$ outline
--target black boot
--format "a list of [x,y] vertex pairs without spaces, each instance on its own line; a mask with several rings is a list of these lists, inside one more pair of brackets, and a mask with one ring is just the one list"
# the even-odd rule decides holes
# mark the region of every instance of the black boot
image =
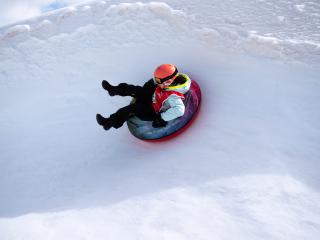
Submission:
[[107,92],[108,90],[108,92],[110,96],[114,96],[117,95],[117,87],[111,85],[108,81],[104,80],[102,82],[102,86]]
[[110,119],[111,118],[104,118],[102,115],[98,114],[96,115],[96,119],[99,125],[104,126],[102,127],[106,130],[109,130],[112,126]]

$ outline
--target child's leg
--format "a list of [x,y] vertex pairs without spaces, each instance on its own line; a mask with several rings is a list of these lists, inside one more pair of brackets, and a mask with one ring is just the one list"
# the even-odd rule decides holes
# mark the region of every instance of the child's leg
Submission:
[[151,106],[139,103],[134,103],[120,109],[115,113],[111,115],[110,116],[110,120],[112,127],[116,128],[120,128],[130,117],[135,116],[139,117],[143,120],[152,120],[155,118],[156,114],[152,107]]
[[129,96],[137,98],[144,98],[148,93],[144,87],[132,85],[125,83],[121,83],[117,86],[113,86],[105,80],[103,80],[102,83],[103,88],[108,91],[111,96],[117,95],[122,96]]

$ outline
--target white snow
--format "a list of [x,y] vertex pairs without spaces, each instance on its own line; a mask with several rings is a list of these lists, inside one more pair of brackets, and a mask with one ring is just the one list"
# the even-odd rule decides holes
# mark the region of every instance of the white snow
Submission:
[[305,5],[303,4],[297,4],[299,5],[295,5],[296,9],[301,12],[305,11]]
[[[261,0],[233,1],[208,1],[169,0],[164,2],[96,1],[63,9],[0,29],[0,240],[81,239],[269,239],[320,239],[320,100],[320,59],[319,6],[318,2]],[[130,98],[110,97],[101,87],[101,79],[107,79],[114,84],[122,82],[142,84],[151,77],[155,66],[166,62],[175,63],[179,69],[198,81],[202,88],[203,102],[199,116],[190,128],[181,135],[167,142],[155,143],[143,142],[132,137],[126,127],[106,132],[95,122],[95,113],[107,116],[130,102]],[[297,6],[303,6],[303,10],[297,15]]]

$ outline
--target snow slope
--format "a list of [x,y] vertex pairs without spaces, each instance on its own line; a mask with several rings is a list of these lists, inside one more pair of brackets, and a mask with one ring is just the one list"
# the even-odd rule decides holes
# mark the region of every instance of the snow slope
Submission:
[[[237,1],[183,1],[127,3],[97,1],[56,11],[0,30],[0,204],[0,239],[234,239],[318,239],[320,235],[320,161],[319,45],[319,4],[315,2],[292,1],[285,5],[285,1],[247,1],[241,4]],[[132,137],[126,128],[105,132],[95,123],[95,114],[99,112],[106,116],[129,102],[130,98],[110,97],[101,89],[100,82],[105,78],[115,84],[125,81],[141,85],[151,77],[154,67],[165,62],[172,62],[202,85],[204,102],[199,116],[189,130],[171,141],[156,144],[143,142]],[[269,19],[278,19],[277,28]]]

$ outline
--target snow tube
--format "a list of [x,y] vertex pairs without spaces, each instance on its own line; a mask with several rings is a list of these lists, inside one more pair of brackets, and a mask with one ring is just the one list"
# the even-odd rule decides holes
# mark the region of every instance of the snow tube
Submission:
[[160,128],[156,128],[152,127],[152,121],[144,121],[135,116],[131,118],[127,121],[128,128],[132,135],[142,140],[153,140],[166,139],[170,136],[175,135],[181,132],[188,126],[191,121],[196,115],[199,109],[201,101],[201,91],[199,86],[195,80],[192,80],[190,89],[185,95],[184,103],[186,108],[185,112],[183,116],[168,122],[167,126]]

